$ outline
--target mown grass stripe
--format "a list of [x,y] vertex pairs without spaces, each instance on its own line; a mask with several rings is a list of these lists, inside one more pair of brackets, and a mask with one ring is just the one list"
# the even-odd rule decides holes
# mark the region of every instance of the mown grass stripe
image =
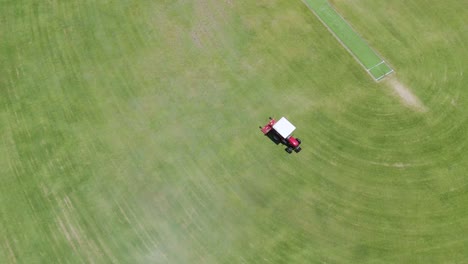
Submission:
[[364,40],[333,8],[327,1],[321,0],[304,0],[305,3],[318,18],[337,39],[353,56],[366,70],[376,81],[380,80],[394,71],[391,68]]

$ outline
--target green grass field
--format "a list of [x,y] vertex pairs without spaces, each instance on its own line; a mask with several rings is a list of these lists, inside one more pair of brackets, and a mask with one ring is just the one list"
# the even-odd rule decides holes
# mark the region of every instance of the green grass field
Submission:
[[[0,263],[369,263],[468,263],[468,153],[467,26],[468,12],[462,0],[407,1],[335,0],[330,3],[379,54],[383,54],[397,74],[393,74],[428,110],[419,112],[405,104],[388,81],[374,82],[301,1],[258,0],[134,1],[44,1],[4,0],[0,12],[0,128]],[[303,140],[303,152],[289,155],[262,135],[257,127],[267,122],[268,116],[285,116],[297,126],[295,135]]]
[[356,59],[377,82],[393,72],[391,68],[362,38],[359,34],[355,32],[352,28],[329,4],[327,0],[304,0],[304,2],[340,42]]

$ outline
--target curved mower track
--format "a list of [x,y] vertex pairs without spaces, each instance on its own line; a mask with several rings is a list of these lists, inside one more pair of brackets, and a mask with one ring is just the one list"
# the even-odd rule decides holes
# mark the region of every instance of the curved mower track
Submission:
[[[2,263],[462,263],[468,259],[468,138],[468,117],[466,9],[459,0],[404,1],[340,0],[330,1],[346,19],[396,70],[399,82],[410,88],[414,98],[403,90],[402,99],[389,93],[385,82],[375,83],[300,1],[260,0],[221,1],[207,0],[183,1],[43,1],[5,0],[0,11],[0,116],[1,120],[0,163],[0,259]],[[297,128],[294,135],[302,139],[303,151],[289,155],[264,137],[257,128],[269,116],[286,116]]]

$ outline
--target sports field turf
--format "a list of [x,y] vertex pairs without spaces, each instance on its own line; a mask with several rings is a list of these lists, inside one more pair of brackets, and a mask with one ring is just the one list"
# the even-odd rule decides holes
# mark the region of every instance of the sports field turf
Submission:
[[[466,8],[462,0],[403,1],[337,0],[329,2],[377,52],[390,62],[396,73],[375,83],[302,2],[273,0],[117,1],[41,1],[5,0],[0,9],[0,134],[0,263],[392,263],[466,263],[468,258],[468,116]],[[289,155],[262,135],[258,128],[271,117],[286,116],[297,128],[295,135],[303,140],[303,152]],[[404,92],[398,95],[390,80],[397,80],[427,108],[420,112],[404,103]]]
[[382,79],[393,72],[389,65],[373,50],[368,45],[336,11],[329,4],[327,0],[303,0],[313,12],[331,32],[340,42],[370,74],[377,81]]

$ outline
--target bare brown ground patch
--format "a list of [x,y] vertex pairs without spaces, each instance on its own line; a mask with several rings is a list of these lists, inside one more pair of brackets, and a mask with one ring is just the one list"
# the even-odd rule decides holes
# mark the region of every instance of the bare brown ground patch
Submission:
[[395,95],[399,97],[402,103],[408,107],[420,112],[426,112],[429,110],[428,109],[421,101],[416,95],[414,95],[410,89],[399,81],[396,77],[391,77],[384,81],[386,82],[392,90]]

